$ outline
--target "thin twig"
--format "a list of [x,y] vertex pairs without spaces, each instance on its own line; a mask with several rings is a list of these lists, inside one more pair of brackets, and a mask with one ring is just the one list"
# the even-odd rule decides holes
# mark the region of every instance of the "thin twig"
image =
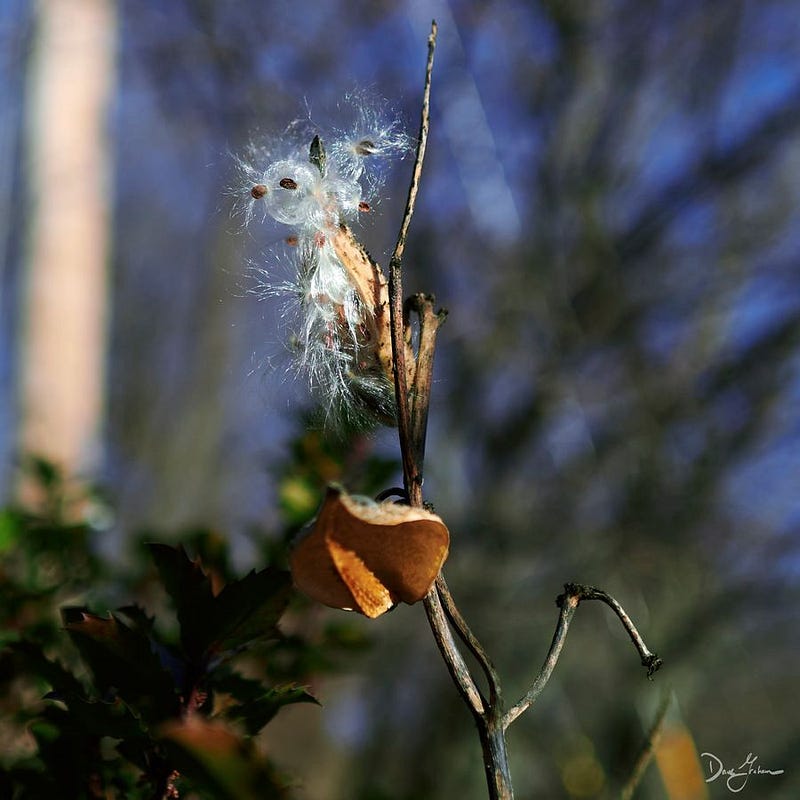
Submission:
[[401,224],[396,245],[392,255],[390,264],[394,262],[402,262],[407,236],[414,210],[427,142],[430,118],[430,100],[432,73],[435,47],[438,27],[433,19],[428,40],[428,51],[420,126],[415,158],[405,211]]
[[647,668],[647,677],[650,678],[662,665],[662,659],[648,649],[637,629],[629,616],[618,602],[605,591],[589,586],[574,584],[565,584],[565,592],[569,594],[577,594],[580,600],[599,600],[610,606],[619,618],[640,655],[642,665]]
[[[424,451],[424,441],[430,392],[430,372],[437,326],[421,311],[420,352],[424,354],[422,371],[414,369],[415,388],[414,401],[417,423],[412,427],[412,408],[409,401],[408,386],[408,366],[406,362],[407,322],[402,291],[402,257],[417,195],[429,128],[430,92],[437,27],[434,20],[428,42],[428,52],[419,138],[406,207],[395,249],[390,262],[389,292],[390,320],[397,411],[398,431],[403,467],[405,490],[410,506],[422,506],[422,464],[417,460]],[[480,720],[485,710],[484,701],[455,642],[435,586],[427,594],[424,603],[427,615],[438,646],[449,671],[459,691],[473,714]]]
[[389,266],[390,321],[398,428],[406,489],[412,505],[419,505],[413,501],[421,495],[419,489],[414,490],[413,485],[421,481],[421,474],[414,463],[415,447],[403,446],[410,443],[411,414],[408,395],[408,376],[406,360],[402,280],[402,261],[408,231],[414,210],[426,147],[429,127],[431,81],[437,29],[437,25],[433,20],[429,38],[424,91],[419,133],[413,170],[405,210],[396,244]]
[[562,650],[568,629],[579,603],[583,600],[601,600],[610,606],[620,619],[639,653],[642,665],[646,667],[648,679],[662,666],[662,660],[648,649],[629,616],[618,602],[605,591],[590,586],[570,583],[564,585],[565,592],[556,599],[561,610],[551,645],[542,667],[531,687],[522,699],[507,711],[503,718],[504,727],[507,727],[536,701],[551,676]]
[[[418,191],[429,127],[431,79],[437,28],[434,20],[429,38],[423,102],[415,162],[405,211],[389,271],[389,305],[398,428],[406,493],[411,506],[422,506],[422,478],[436,333],[445,316],[444,312],[434,312],[432,296],[416,295],[404,304],[402,289],[402,258]],[[441,593],[437,582],[424,597],[424,607],[439,650],[456,687],[473,715],[480,734],[490,800],[509,800],[513,797],[503,731],[499,724],[499,682],[483,650],[463,620],[440,576],[444,589]],[[448,618],[456,631],[476,656],[489,677],[491,701],[487,702],[477,686],[454,639]],[[419,316],[419,341],[416,356],[410,346],[409,313],[413,309]]]
[[501,686],[498,674],[490,658],[463,618],[453,599],[443,573],[439,573],[435,585],[447,616],[459,637],[469,649],[478,662],[486,677],[489,687],[489,709],[498,709],[502,706],[501,695]]
[[633,796],[655,754],[663,732],[667,712],[669,708],[672,695],[668,692],[662,700],[654,721],[647,736],[646,740],[637,758],[629,778],[620,792],[620,800],[630,800]]
[[479,724],[480,725],[486,710],[486,702],[474,681],[464,660],[454,640],[445,615],[439,595],[434,585],[424,599],[424,605],[434,637],[450,674],[457,688]]
[[[424,607],[439,650],[456,687],[473,715],[479,732],[490,800],[514,800],[504,735],[507,727],[536,701],[551,676],[564,645],[570,623],[581,600],[599,599],[611,606],[630,635],[650,676],[661,664],[660,659],[648,650],[630,618],[618,602],[604,591],[588,586],[565,584],[565,593],[556,600],[561,610],[555,632],[545,661],[531,688],[517,704],[504,713],[499,677],[489,657],[463,618],[441,572],[424,599]],[[437,28],[434,20],[429,38],[424,93],[415,161],[404,215],[389,267],[389,313],[398,428],[406,497],[411,507],[423,506],[422,487],[425,446],[436,334],[447,312],[434,312],[434,299],[419,293],[404,303],[402,285],[402,259],[417,196],[429,129],[431,80]],[[481,693],[454,639],[454,631],[477,660],[486,677],[489,688],[488,701]],[[419,315],[419,340],[416,354],[411,345],[410,311]]]
[[503,727],[506,728],[536,701],[550,678],[561,653],[569,626],[579,603],[579,597],[560,595],[557,601],[561,609],[559,617],[552,641],[543,665],[533,684],[523,698],[506,712],[503,718]]

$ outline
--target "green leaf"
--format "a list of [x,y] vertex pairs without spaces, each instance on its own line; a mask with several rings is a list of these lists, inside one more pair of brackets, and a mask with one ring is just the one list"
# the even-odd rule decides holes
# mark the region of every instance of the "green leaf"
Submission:
[[86,734],[78,728],[68,711],[52,704],[45,709],[40,717],[30,723],[29,730],[36,742],[38,749],[38,758],[44,766],[44,771],[52,781],[57,794],[49,793],[44,796],[54,796],[68,798],[77,798],[84,796],[82,791],[88,783],[90,775],[98,770],[100,758],[96,747],[97,737]]
[[180,708],[173,679],[154,652],[150,638],[138,630],[130,628],[114,615],[104,618],[89,613],[82,609],[69,608],[61,610],[65,627],[93,674],[100,693],[116,690],[123,699],[148,722],[160,721],[179,714]]
[[289,600],[291,593],[291,579],[288,572],[270,567],[259,572],[252,572],[240,580],[229,582],[216,597],[213,593],[211,581],[198,564],[190,560],[182,547],[176,548],[161,544],[149,545],[165,587],[175,606],[181,628],[181,642],[188,657],[196,664],[212,656],[219,656],[234,652],[256,640],[277,635],[277,623]]
[[226,665],[219,665],[209,677],[208,685],[211,690],[229,695],[240,703],[247,703],[254,700],[265,692],[264,685],[261,681],[246,677]]
[[51,461],[42,457],[32,455],[27,458],[26,468],[30,475],[44,488],[51,491],[60,486],[63,482],[63,475],[59,467]]
[[123,616],[131,628],[139,631],[148,636],[152,633],[155,621],[155,617],[148,615],[142,607],[135,603],[126,606],[120,607],[116,610],[117,615]]
[[194,788],[203,790],[216,800],[265,800],[285,797],[286,793],[267,764],[258,756],[250,742],[219,721],[210,721],[194,714],[184,719],[164,724],[160,729],[164,747],[170,760],[184,776],[192,782]]
[[84,697],[85,693],[81,684],[76,677],[59,663],[48,659],[38,645],[29,641],[23,640],[9,644],[4,650],[1,657],[3,661],[9,659],[16,674],[21,675],[35,676],[47,683],[57,694],[67,694]]
[[289,686],[271,688],[259,696],[239,705],[234,706],[226,710],[224,715],[228,719],[241,722],[249,735],[255,735],[272,720],[281,708],[287,705],[301,703],[311,703],[320,705],[318,700],[303,687]]
[[17,542],[19,538],[24,532],[24,519],[20,513],[12,509],[4,509],[0,511],[0,553],[10,550]]
[[215,630],[210,645],[214,652],[222,653],[239,649],[259,639],[274,637],[277,633],[277,624],[291,597],[292,587],[290,573],[270,567],[259,572],[252,572],[240,580],[227,584],[216,599],[214,611]]
[[278,487],[278,498],[282,514],[290,526],[300,526],[308,521],[314,514],[319,504],[320,488],[317,481],[308,476],[302,475],[289,475],[282,479]]
[[69,712],[72,722],[83,734],[99,738],[106,737],[123,740],[136,740],[148,738],[141,724],[125,703],[118,699],[111,702],[96,700],[91,701],[80,696],[61,693],[56,699],[65,703]]
[[175,548],[164,544],[150,543],[149,548],[165,588],[175,607],[180,627],[182,646],[191,660],[198,661],[206,650],[209,640],[209,624],[213,615],[214,597],[210,580],[198,564],[190,560],[182,546]]

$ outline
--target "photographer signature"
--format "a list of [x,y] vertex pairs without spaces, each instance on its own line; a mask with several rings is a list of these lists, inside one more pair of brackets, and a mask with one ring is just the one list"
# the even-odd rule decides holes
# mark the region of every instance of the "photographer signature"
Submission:
[[708,759],[709,776],[706,780],[706,784],[712,782],[721,777],[727,778],[726,783],[728,790],[734,793],[738,793],[744,789],[751,775],[769,775],[776,776],[784,773],[784,769],[772,770],[764,768],[757,764],[758,756],[750,753],[738,768],[726,768],[720,758],[710,752],[705,752],[700,754],[702,759]]

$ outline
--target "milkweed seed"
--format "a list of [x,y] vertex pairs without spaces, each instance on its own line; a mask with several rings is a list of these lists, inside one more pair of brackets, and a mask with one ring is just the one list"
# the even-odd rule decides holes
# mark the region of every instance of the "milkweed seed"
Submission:
[[370,205],[366,202],[364,201],[360,201],[358,205],[358,211],[364,213],[368,213],[371,209]]
[[298,186],[297,182],[291,178],[287,177],[281,179],[279,183],[280,187],[290,190],[297,190]]
[[268,187],[262,184],[256,184],[251,188],[250,193],[253,199],[262,199],[268,192]]
[[356,144],[355,148],[355,152],[359,155],[363,156],[374,155],[377,153],[377,149],[374,143],[367,139],[363,139]]

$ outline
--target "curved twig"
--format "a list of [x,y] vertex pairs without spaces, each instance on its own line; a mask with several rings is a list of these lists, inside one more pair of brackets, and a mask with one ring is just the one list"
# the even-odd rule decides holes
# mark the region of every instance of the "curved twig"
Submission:
[[595,587],[576,584],[565,584],[565,593],[572,595],[577,595],[580,600],[600,600],[610,606],[619,618],[640,655],[642,665],[647,668],[647,677],[650,678],[662,665],[662,659],[648,649],[637,629],[629,616],[618,602],[606,592]]
[[648,679],[662,666],[662,660],[648,649],[629,616],[618,602],[606,592],[591,586],[568,583],[564,585],[565,592],[555,600],[561,610],[553,638],[542,668],[527,693],[503,715],[503,726],[506,728],[536,701],[551,676],[562,650],[568,629],[579,603],[583,600],[601,600],[611,607],[620,619],[639,653],[642,663],[647,669]]

